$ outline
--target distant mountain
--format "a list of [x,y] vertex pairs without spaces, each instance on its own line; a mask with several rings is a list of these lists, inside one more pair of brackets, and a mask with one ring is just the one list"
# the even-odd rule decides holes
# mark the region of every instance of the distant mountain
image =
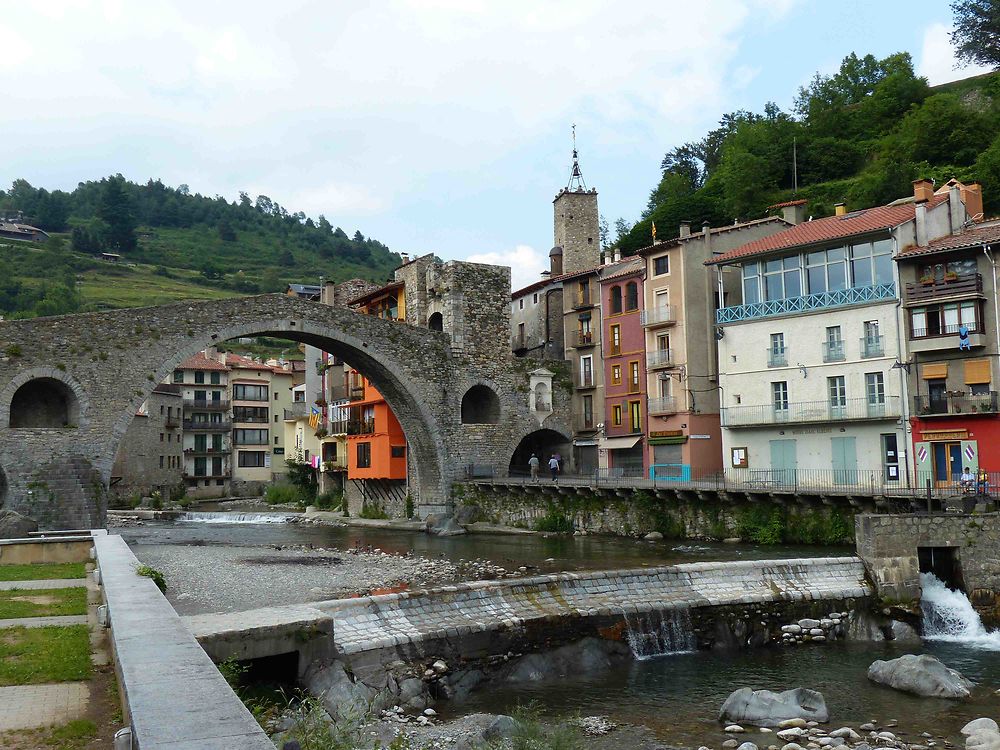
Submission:
[[[154,179],[140,186],[117,175],[79,184],[71,193],[34,188],[25,180],[16,180],[9,191],[0,191],[0,215],[42,228],[53,237],[49,242],[25,243],[0,239],[0,314],[31,315],[158,303],[179,299],[206,298],[282,290],[291,281],[318,283],[320,276],[337,281],[358,277],[382,283],[400,262],[400,256],[378,241],[356,232],[352,237],[321,215],[314,221],[301,212],[291,213],[264,194],[253,199],[243,192],[235,203],[191,193],[185,184],[173,189]],[[102,254],[119,255],[118,264],[102,260]]]

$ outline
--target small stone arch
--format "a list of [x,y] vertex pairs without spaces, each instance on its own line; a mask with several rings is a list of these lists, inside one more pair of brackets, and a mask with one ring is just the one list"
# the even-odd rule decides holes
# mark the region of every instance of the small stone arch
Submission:
[[443,332],[443,316],[441,312],[433,312],[428,319],[428,328],[433,331]]
[[11,398],[8,413],[8,427],[13,428],[63,428],[79,425],[80,405],[76,394],[72,388],[61,380],[50,377],[40,377],[31,379],[19,386]]
[[468,389],[463,396],[461,406],[461,423],[466,424],[499,424],[501,407],[499,398],[494,390],[488,386],[481,384],[477,384]]
[[529,461],[533,453],[539,458],[540,468],[544,471],[551,456],[556,455],[560,457],[562,470],[567,471],[572,446],[570,438],[560,432],[550,429],[540,429],[529,433],[522,438],[511,456],[508,473],[512,476],[524,476],[530,474]]

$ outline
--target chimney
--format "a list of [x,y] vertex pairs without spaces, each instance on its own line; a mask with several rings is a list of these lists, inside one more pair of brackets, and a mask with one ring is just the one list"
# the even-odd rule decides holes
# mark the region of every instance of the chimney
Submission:
[[847,212],[845,203],[841,202],[835,204],[835,216],[844,216]]
[[794,225],[802,223],[805,219],[805,215],[807,200],[801,200],[792,202],[782,207],[782,211],[783,219],[787,222]]
[[917,246],[923,247],[927,245],[927,231],[926,212],[927,208],[925,202],[918,202],[915,207],[915,238]]
[[958,183],[952,183],[949,187],[948,192],[949,214],[952,234],[958,234],[962,229],[966,219],[966,210],[961,197],[961,189]]
[[964,186],[961,192],[961,199],[964,204],[968,217],[975,221],[982,221],[984,214],[982,192],[981,186],[977,183]]
[[621,260],[621,253],[620,248],[615,247],[614,251],[614,255],[613,259],[615,263]]
[[925,179],[921,179],[919,180],[913,180],[913,185],[914,197],[917,202],[925,202],[930,200],[933,196],[933,184],[931,180]]
[[400,253],[401,261],[401,265],[409,262],[409,257],[408,253]]
[[702,235],[705,246],[707,250],[711,250],[711,229],[709,221],[705,221],[702,225]]
[[681,238],[685,238],[691,236],[691,225],[690,221],[680,221],[679,236]]

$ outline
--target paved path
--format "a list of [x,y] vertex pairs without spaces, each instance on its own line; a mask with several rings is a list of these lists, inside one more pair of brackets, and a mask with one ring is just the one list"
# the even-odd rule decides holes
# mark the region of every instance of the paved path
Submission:
[[0,687],[0,732],[65,724],[85,715],[89,699],[89,684],[85,682]]
[[40,627],[55,626],[88,625],[88,617],[85,615],[77,616],[59,616],[37,617],[8,619],[0,620],[0,629],[4,628],[21,627]]
[[76,588],[82,588],[87,586],[87,579],[50,579],[48,580],[14,581],[0,581],[0,591],[9,590],[34,590],[53,589]]

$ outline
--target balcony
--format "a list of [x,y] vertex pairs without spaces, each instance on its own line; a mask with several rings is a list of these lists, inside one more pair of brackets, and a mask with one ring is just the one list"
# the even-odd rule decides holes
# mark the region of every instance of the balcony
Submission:
[[905,300],[907,304],[911,303],[936,301],[984,296],[982,276],[977,273],[956,275],[951,278],[937,279],[905,284]]
[[866,398],[846,399],[839,404],[833,404],[829,401],[793,402],[786,402],[782,405],[772,404],[753,406],[726,407],[722,409],[722,426],[731,428],[783,424],[853,421],[897,419],[900,415],[899,396],[890,396],[883,402],[871,402]]
[[648,412],[652,415],[663,415],[672,414],[677,412],[677,403],[675,397],[662,397],[658,398],[652,398],[648,400]]
[[330,435],[338,435],[347,434],[348,426],[348,420],[337,420],[335,421],[331,421],[327,426],[327,433]]
[[770,368],[787,366],[787,356],[785,347],[777,348],[772,347],[766,350],[767,354],[767,366]]
[[351,420],[346,423],[346,435],[367,435],[374,434],[375,430],[375,423],[374,419],[368,419],[364,420]]
[[325,460],[321,463],[321,471],[325,473],[340,472],[347,470],[347,462],[345,456],[338,456],[334,458]]
[[213,399],[183,398],[183,404],[184,408],[189,409],[212,411],[218,411],[225,410],[229,408],[230,403],[228,398]]
[[354,401],[359,401],[364,400],[365,396],[365,390],[364,386],[351,386],[349,390],[349,400]]
[[172,415],[165,417],[164,422],[165,427],[169,429],[173,429],[179,427],[181,424],[181,419],[177,416]]
[[581,309],[594,306],[591,300],[591,295],[589,291],[583,292],[578,291],[573,298],[572,305],[573,309]]
[[212,456],[227,455],[231,453],[232,447],[228,442],[224,442],[221,447],[208,446],[200,447],[196,446],[191,448],[184,448],[183,452],[185,456]]
[[835,340],[822,343],[823,355],[823,362],[825,363],[841,361],[845,361],[845,349],[843,340]]
[[230,421],[220,421],[216,422],[184,420],[183,427],[184,431],[201,432],[227,432],[231,430],[232,425]]
[[[913,329],[909,341],[908,348],[910,352],[916,353],[946,350],[957,350],[959,345],[959,329],[961,324],[944,325],[940,332],[931,332],[926,329]],[[968,324],[970,348],[980,348],[987,345],[986,336],[978,323]]]
[[672,349],[659,349],[647,352],[647,369],[655,369],[672,366],[674,363]]
[[893,283],[827,292],[797,297],[722,308],[716,311],[716,323],[721,324],[733,323],[818,310],[822,310],[895,299],[896,289]]
[[207,480],[228,479],[231,475],[231,469],[225,469],[218,473],[209,473],[207,472],[202,474],[184,471],[182,475],[183,479],[196,480]]
[[305,402],[294,402],[290,408],[283,410],[283,419],[289,421],[306,417],[311,414],[310,405]]
[[579,389],[589,389],[595,387],[595,382],[593,372],[582,372],[577,387]]
[[862,358],[872,358],[885,356],[884,336],[867,336],[860,339],[860,352]]
[[[241,415],[233,414],[233,422],[241,424],[268,424],[270,421],[267,416],[245,415]],[[288,419],[288,410],[284,410],[286,416],[283,418]]]
[[676,323],[675,307],[672,304],[643,310],[640,315],[641,324],[646,327],[654,327],[668,325],[672,325]]
[[577,348],[584,348],[594,346],[595,343],[594,338],[593,331],[577,331],[576,337],[573,341],[573,346]]
[[991,391],[983,394],[968,394],[954,395],[948,394],[934,397],[926,396],[914,396],[914,414],[921,417],[927,417],[978,414],[996,414],[1000,409],[1000,400],[997,392]]

